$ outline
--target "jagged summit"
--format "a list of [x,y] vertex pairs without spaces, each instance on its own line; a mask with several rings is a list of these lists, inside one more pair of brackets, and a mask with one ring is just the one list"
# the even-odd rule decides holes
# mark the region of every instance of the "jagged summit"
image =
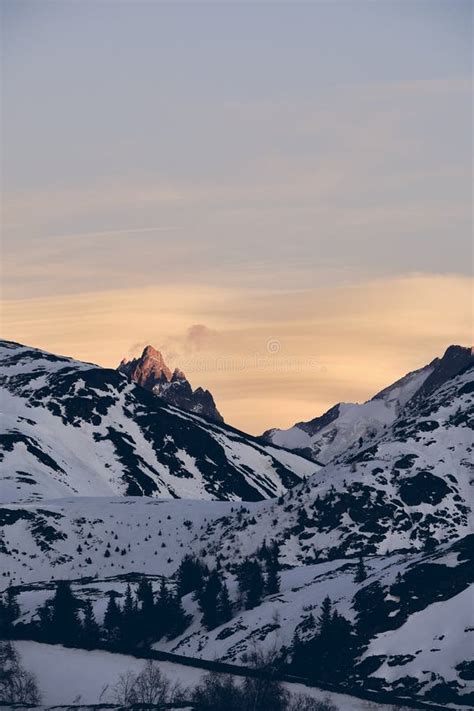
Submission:
[[472,347],[466,347],[458,345],[450,345],[441,358],[436,359],[431,363],[433,370],[417,392],[415,393],[414,398],[425,396],[434,391],[450,379],[463,371],[474,363],[474,355]]
[[176,367],[172,372],[165,362],[162,353],[150,345],[146,345],[140,357],[128,361],[123,359],[117,369],[128,376],[131,380],[160,397],[170,404],[185,410],[199,414],[218,422],[223,422],[223,418],[216,406],[213,396],[209,391],[199,387],[194,391],[183,371]]
[[140,357],[128,361],[124,358],[117,369],[124,373],[135,382],[148,390],[152,390],[155,385],[162,382],[169,382],[172,377],[172,373],[166,364],[160,351],[148,344],[144,349]]

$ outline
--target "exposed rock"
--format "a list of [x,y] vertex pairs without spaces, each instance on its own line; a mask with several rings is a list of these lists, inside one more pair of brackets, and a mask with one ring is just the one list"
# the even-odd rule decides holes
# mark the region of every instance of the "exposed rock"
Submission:
[[126,375],[134,382],[157,395],[173,406],[201,415],[217,422],[224,422],[223,418],[217,409],[213,396],[209,391],[199,387],[194,391],[183,371],[176,367],[173,373],[166,364],[161,353],[148,344],[140,357],[127,361],[123,359],[117,369]]

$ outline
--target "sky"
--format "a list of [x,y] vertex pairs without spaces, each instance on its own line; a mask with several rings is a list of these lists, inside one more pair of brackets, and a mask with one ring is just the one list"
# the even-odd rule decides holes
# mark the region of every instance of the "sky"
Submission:
[[397,378],[439,356],[450,343],[472,343],[472,5],[462,0],[371,0],[172,2],[117,0],[33,2],[2,0],[2,123],[2,337],[111,367],[150,343],[163,351],[171,366],[180,365],[194,385],[209,387],[227,422],[253,433],[314,417],[338,401],[363,401]]

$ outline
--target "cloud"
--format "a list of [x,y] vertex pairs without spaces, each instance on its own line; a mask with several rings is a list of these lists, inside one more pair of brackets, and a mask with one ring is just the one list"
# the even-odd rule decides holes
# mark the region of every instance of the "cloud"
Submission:
[[209,328],[203,324],[194,324],[187,329],[184,341],[184,348],[186,352],[196,353],[204,350],[212,344],[217,336],[218,335],[216,331]]
[[[149,343],[162,350],[170,367],[181,366],[193,383],[210,389],[229,423],[256,433],[273,426],[288,426],[299,420],[313,418],[338,401],[365,400],[405,373],[429,362],[451,343],[470,344],[472,327],[472,279],[458,275],[413,275],[287,291],[205,286],[189,282],[174,285],[96,292],[66,296],[8,301],[3,304],[3,337],[113,368],[133,348],[139,349]],[[266,348],[269,341],[278,341],[278,350]]]

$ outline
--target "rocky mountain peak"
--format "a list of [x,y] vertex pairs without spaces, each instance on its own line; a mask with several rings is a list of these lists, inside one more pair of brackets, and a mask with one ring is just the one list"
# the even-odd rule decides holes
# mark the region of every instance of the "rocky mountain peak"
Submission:
[[413,399],[416,401],[424,397],[438,389],[443,384],[463,371],[470,366],[474,365],[474,355],[472,347],[456,345],[450,345],[446,350],[443,356],[432,362],[433,368],[431,373],[415,394]]
[[175,368],[172,375],[171,382],[179,381],[183,380],[187,380],[187,379],[184,373],[181,369],[177,368]]
[[157,384],[170,381],[172,376],[171,370],[167,366],[161,353],[149,344],[143,351],[141,357],[130,360],[122,360],[118,368],[119,371],[124,373],[132,380],[146,389],[152,390]]
[[181,409],[199,414],[218,422],[223,422],[223,418],[217,409],[213,396],[209,391],[199,387],[194,391],[183,371],[176,367],[172,372],[165,362],[162,353],[150,345],[146,345],[140,357],[128,361],[123,359],[117,369],[142,387],[150,391],[170,404]]

